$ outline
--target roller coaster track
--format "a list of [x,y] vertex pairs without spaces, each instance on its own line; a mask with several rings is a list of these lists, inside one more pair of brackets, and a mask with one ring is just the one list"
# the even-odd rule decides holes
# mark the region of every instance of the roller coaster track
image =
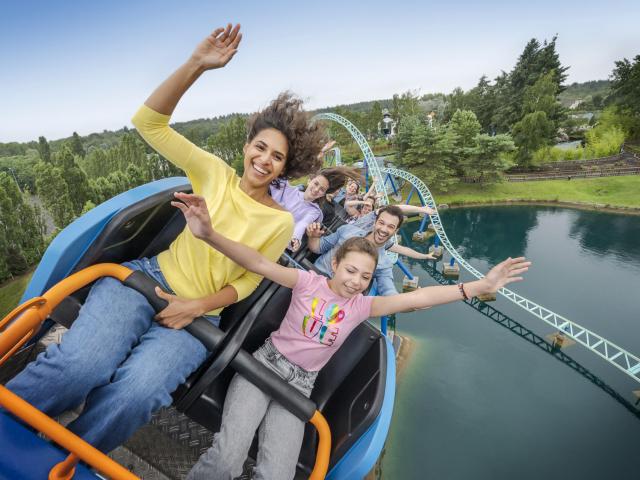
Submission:
[[[363,154],[369,175],[372,177],[376,193],[381,194],[379,202],[382,205],[388,205],[389,201],[383,180],[384,180],[381,170],[369,145],[364,136],[350,121],[339,115],[332,113],[322,113],[314,116],[313,120],[327,120],[335,122],[341,125],[347,129],[357,143]],[[386,254],[393,262],[397,261],[397,254],[387,250]],[[341,162],[341,157],[338,152],[335,156],[335,161],[338,166]],[[394,234],[394,243],[397,243],[397,238]]]
[[[541,350],[557,359],[582,376],[609,395],[631,413],[640,420],[640,410],[622,395],[596,375],[570,356],[563,352],[561,348],[547,341],[512,318],[486,303],[474,298],[463,301],[469,306],[526,341],[537,347]],[[435,265],[424,264],[420,267],[427,272],[434,280],[442,285],[450,285],[455,282],[447,278],[437,270]]]
[[[590,330],[506,288],[502,288],[498,291],[502,296],[550,325],[590,350],[635,380],[640,384],[640,358],[627,351],[610,341]],[[433,196],[425,184],[417,177],[406,171],[392,168],[384,168],[380,170],[386,174],[403,179],[411,183],[418,193],[423,204],[427,205],[436,212],[429,217],[442,244],[458,263],[478,279],[485,276],[467,262],[457,251],[448,238],[441,222]]]
[[[521,308],[555,328],[593,352],[640,384],[640,358],[627,351],[610,341],[590,330],[506,288],[501,288],[498,293]],[[331,113],[323,113],[315,116],[314,119],[334,121],[345,127],[350,133],[362,151],[368,171],[375,183],[376,192],[382,193],[381,203],[385,205],[389,203],[384,182],[383,174],[402,179],[411,183],[418,193],[422,204],[435,210],[430,219],[442,244],[457,262],[479,280],[485,276],[467,262],[457,251],[447,236],[438,213],[435,200],[426,185],[417,177],[403,170],[391,168],[380,168],[366,140],[360,131],[350,122],[342,116]],[[339,154],[335,158],[339,162]]]

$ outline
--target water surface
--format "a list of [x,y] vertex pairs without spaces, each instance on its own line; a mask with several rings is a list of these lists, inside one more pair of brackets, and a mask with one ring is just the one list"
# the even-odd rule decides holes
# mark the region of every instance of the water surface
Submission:
[[[399,333],[412,336],[418,344],[397,390],[394,416],[382,463],[382,479],[561,479],[640,478],[640,419],[628,410],[636,400],[631,390],[640,390],[640,385],[590,351],[578,345],[562,350],[591,375],[590,379],[462,302],[397,317]],[[452,242],[474,267],[484,272],[505,257],[525,255],[535,263],[523,282],[511,286],[516,292],[600,334],[636,354],[640,354],[640,216],[635,216],[551,207],[507,206],[448,210],[442,214],[443,224]],[[505,299],[500,299],[490,304],[542,337],[555,330]],[[412,244],[411,235],[420,224],[412,221],[403,227],[404,243],[425,250],[426,244]],[[410,263],[422,286],[436,284],[417,261]],[[616,390],[626,406],[604,390]],[[601,389],[594,383],[593,378],[605,383]],[[472,276],[463,274],[463,281],[470,281]]]

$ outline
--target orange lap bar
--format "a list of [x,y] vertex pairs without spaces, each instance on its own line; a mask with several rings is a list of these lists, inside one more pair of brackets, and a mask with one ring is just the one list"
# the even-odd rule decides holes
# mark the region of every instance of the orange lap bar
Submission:
[[[0,322],[0,329],[6,326],[5,330],[0,333],[0,364],[8,358],[38,330],[40,325],[60,302],[69,295],[99,278],[105,276],[110,276],[123,281],[132,273],[132,269],[116,264],[104,263],[88,267],[66,278],[54,286],[40,297],[32,299],[16,308]],[[73,477],[73,467],[78,459],[82,460],[104,474],[115,480],[139,480],[136,476],[124,468],[46,415],[4,387],[0,385],[0,404],[17,417],[43,433],[58,444],[71,452],[70,456],[52,469],[49,479],[66,479]],[[319,436],[319,442],[314,469],[309,480],[320,480],[325,478],[328,470],[331,446],[331,433],[327,422],[320,412],[316,411],[310,421],[317,429]]]
[[[110,263],[103,263],[88,267],[64,279],[50,289],[40,297],[35,298],[16,308],[0,322],[0,329],[6,325],[6,329],[0,334],[0,363],[6,359],[8,353],[15,351],[17,345],[23,344],[38,330],[39,326],[62,300],[77,290],[103,276],[111,276],[123,282],[133,271],[121,265]],[[14,321],[20,314],[22,314],[18,319]]]
[[[123,281],[132,273],[131,269],[117,264],[103,263],[86,268],[66,278],[57,284],[40,297],[29,300],[12,311],[0,323],[0,329],[5,328],[0,334],[0,364],[8,358],[38,330],[41,324],[58,304],[67,296],[103,276],[110,276]],[[4,387],[0,385],[0,404],[14,415],[44,434],[58,444],[72,453],[66,460],[55,466],[50,473],[49,479],[68,479],[72,478],[77,460],[82,460],[100,472],[115,480],[140,480],[135,475],[43,413]]]
[[0,404],[17,417],[28,423],[37,430],[42,432],[56,443],[74,454],[100,472],[115,480],[140,480],[136,476],[95,448],[37,409],[4,387],[0,385]]
[[317,409],[310,421],[317,429],[319,436],[319,440],[318,449],[316,455],[316,460],[314,468],[310,476],[310,480],[320,480],[325,478],[328,470],[331,446],[331,435],[329,426],[326,420],[320,412]]

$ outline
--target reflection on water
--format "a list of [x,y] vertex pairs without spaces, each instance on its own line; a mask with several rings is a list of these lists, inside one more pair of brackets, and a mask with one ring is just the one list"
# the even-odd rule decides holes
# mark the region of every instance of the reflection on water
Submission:
[[598,212],[589,212],[589,214],[577,215],[570,229],[570,237],[578,239],[581,247],[590,252],[597,254],[613,254],[623,261],[628,260],[632,261],[640,258],[640,220],[633,221],[627,216]]
[[[636,399],[630,391],[640,389],[638,384],[584,348],[576,346],[552,356],[536,343],[554,330],[501,297],[490,307],[511,317],[517,325],[493,321],[461,302],[397,317],[399,331],[415,338],[418,346],[397,389],[394,416],[381,469],[383,479],[412,478],[464,479],[617,478],[640,470],[635,446],[640,435],[640,421],[630,412]],[[635,353],[640,353],[640,317],[636,300],[640,283],[639,217],[548,207],[513,206],[444,211],[443,224],[453,244],[464,247],[464,257],[482,272],[506,256],[525,255],[535,263],[524,282],[514,285],[512,289],[599,333]],[[425,252],[429,245],[411,242],[411,235],[420,224],[411,221],[402,228],[403,243]],[[436,285],[420,262],[411,262],[412,272],[419,276],[421,286]],[[462,281],[473,280],[468,274],[463,274]],[[523,343],[525,336],[538,340]],[[524,335],[512,335],[516,329]]]
[[[527,244],[528,232],[537,226],[538,212],[529,207],[521,206],[515,206],[510,208],[507,213],[500,209],[490,209],[472,208],[446,215],[446,231],[455,232],[458,240],[455,244],[461,254],[466,258],[477,258],[493,263],[504,257],[504,245],[508,243],[513,251],[524,252]],[[464,235],[458,235],[459,231]]]

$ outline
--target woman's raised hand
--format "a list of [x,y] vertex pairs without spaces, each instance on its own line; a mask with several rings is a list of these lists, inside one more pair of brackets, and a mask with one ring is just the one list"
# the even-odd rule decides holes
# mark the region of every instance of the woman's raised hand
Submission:
[[206,70],[221,68],[225,66],[233,57],[237,51],[240,42],[242,38],[240,31],[240,24],[236,24],[232,29],[232,24],[228,24],[226,28],[218,28],[198,45],[194,51],[191,58],[201,67]]
[[509,258],[492,268],[487,274],[483,280],[487,291],[482,293],[493,293],[510,283],[524,280],[520,275],[526,272],[531,264],[531,261],[526,261],[525,257],[520,257],[516,258]]
[[204,198],[198,195],[179,192],[175,192],[174,197],[181,201],[172,201],[171,205],[181,210],[185,217],[189,228],[195,237],[199,239],[203,239],[208,238],[213,231],[210,215]]

